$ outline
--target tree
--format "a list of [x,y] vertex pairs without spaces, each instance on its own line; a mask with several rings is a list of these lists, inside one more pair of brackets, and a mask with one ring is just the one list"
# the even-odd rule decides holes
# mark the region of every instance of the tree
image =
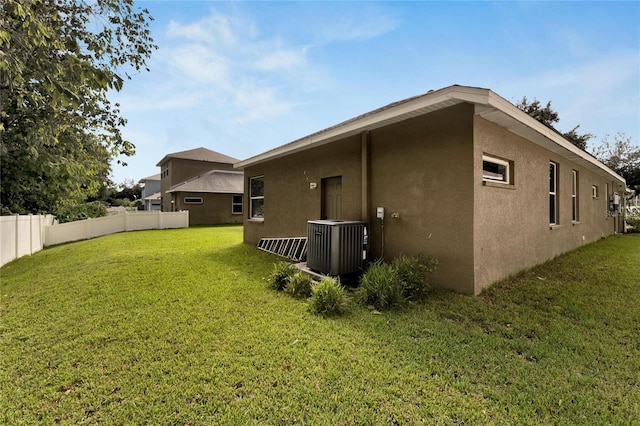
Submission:
[[134,11],[133,0],[100,0],[89,2],[73,0],[4,0],[0,5],[0,144],[1,179],[0,205],[18,213],[55,212],[55,206],[69,200],[81,201],[98,193],[101,185],[110,173],[110,160],[135,154],[134,144],[122,138],[121,129],[127,122],[120,114],[119,105],[110,103],[107,96],[109,90],[121,90],[125,78],[146,68],[146,61],[155,47],[148,28],[148,21],[152,19],[146,9]]
[[542,107],[539,100],[535,99],[530,103],[525,95],[520,102],[515,105],[517,107],[540,122],[553,129],[555,123],[559,122],[559,118],[558,113],[551,108],[551,101],[547,102],[546,106]]
[[534,100],[530,103],[525,95],[521,101],[516,104],[517,107],[537,120],[558,133],[583,150],[586,150],[588,140],[594,137],[589,133],[580,135],[576,132],[580,125],[576,125],[570,132],[562,133],[555,129],[554,124],[559,122],[559,114],[551,108],[551,101],[547,102],[546,106],[542,107],[540,101],[534,98]]
[[609,141],[609,136],[605,137],[600,145],[596,147],[593,152],[596,158],[620,175],[626,179],[627,186],[640,192],[640,147],[632,144],[631,138],[622,133],[618,133],[615,137],[613,141]]
[[119,191],[114,194],[115,199],[125,200],[126,199],[132,202],[141,198],[142,191],[142,187],[139,183],[135,183],[132,179],[125,179],[123,183],[119,185]]

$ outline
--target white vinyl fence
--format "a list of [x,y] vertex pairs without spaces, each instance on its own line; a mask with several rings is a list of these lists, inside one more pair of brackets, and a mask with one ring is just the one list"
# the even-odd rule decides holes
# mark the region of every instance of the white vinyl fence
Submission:
[[57,244],[93,238],[99,236],[120,232],[152,229],[189,228],[189,211],[173,212],[142,211],[132,213],[126,212],[105,217],[71,222],[61,224],[55,223],[51,215],[41,216],[20,216],[16,215],[0,217],[0,231],[1,249],[0,256],[1,266],[21,256],[35,253],[45,247]]
[[11,216],[0,216],[0,266],[25,255],[30,255],[42,249],[44,245],[46,228],[54,223],[53,216],[49,215],[13,215]]

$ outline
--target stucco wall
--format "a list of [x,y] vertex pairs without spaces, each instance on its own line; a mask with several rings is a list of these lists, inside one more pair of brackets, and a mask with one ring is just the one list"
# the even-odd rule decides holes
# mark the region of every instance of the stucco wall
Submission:
[[[425,253],[439,260],[439,271],[431,277],[433,284],[473,295],[501,279],[616,231],[616,219],[607,217],[607,190],[612,191],[612,182],[608,177],[595,173],[475,115],[474,105],[460,104],[325,145],[245,168],[245,194],[249,194],[248,182],[251,177],[265,175],[265,220],[250,220],[245,206],[244,241],[255,245],[262,237],[293,237],[306,235],[306,221],[321,218],[322,178],[342,176],[343,219],[362,220],[369,216],[370,259],[391,259],[401,254]],[[496,156],[513,162],[513,185],[485,184],[482,179],[482,154]],[[559,164],[559,226],[549,226],[549,160]],[[571,182],[572,170],[579,172],[579,222],[572,222]],[[385,208],[384,230],[375,210],[378,206]],[[368,208],[362,212],[363,190],[368,194]],[[592,198],[591,185],[599,186],[599,198]],[[369,154],[367,162],[362,164],[364,147]],[[368,179],[363,183],[363,169],[368,171]]]
[[[371,258],[378,258],[381,254],[390,259],[402,253],[411,254],[423,252],[440,260],[440,270],[433,278],[434,284],[469,293],[473,293],[473,209],[472,205],[473,195],[473,106],[460,105],[369,132],[369,214],[371,218],[370,235]],[[362,220],[362,135],[356,135],[340,141],[245,169],[245,194],[249,193],[248,182],[251,177],[265,175],[265,221],[245,220],[244,239],[246,243],[256,244],[263,237],[305,236],[307,220],[319,219],[321,208],[321,178],[342,176],[343,206],[343,220]],[[375,214],[376,206],[386,207],[384,227],[384,254],[382,250],[381,225]],[[310,183],[317,183],[317,189],[310,189]],[[392,218],[391,213],[398,213],[399,218]]]
[[[502,128],[479,117],[475,117],[474,136],[474,160],[475,178],[474,213],[475,293],[512,274],[550,259],[579,246],[613,233],[615,220],[606,216],[607,206],[606,193],[607,179],[513,134]],[[492,155],[513,161],[514,185],[484,184],[482,180],[482,154]],[[557,226],[549,226],[549,161],[558,163],[559,186],[558,190],[559,222]],[[579,179],[579,222],[572,222],[572,170],[577,170]],[[598,185],[600,193],[597,199],[592,198],[592,185]]]
[[[232,194],[193,193],[189,192],[179,192],[175,194],[177,210],[189,210],[189,225],[205,225],[235,223],[242,223],[243,219],[243,214],[232,214]],[[200,197],[204,200],[202,204],[184,204],[184,197]],[[243,194],[234,194],[238,196]]]
[[[380,206],[385,207],[384,234],[384,258],[391,259],[400,254],[416,254],[422,252],[439,260],[439,271],[431,277],[434,284],[466,293],[473,292],[473,166],[472,162],[473,106],[466,104],[456,106],[389,126],[371,133],[371,214],[372,252],[377,258],[382,250],[381,225],[375,214],[375,207]],[[399,217],[393,218],[392,213],[397,213]]]
[[[245,194],[249,194],[249,181],[251,177],[264,175],[264,220],[256,220],[246,219],[244,229],[244,242],[256,245],[260,238],[275,237],[296,237],[307,236],[307,221],[321,218],[322,179],[342,175],[343,220],[361,220],[360,190],[361,186],[360,137],[355,136],[335,143],[319,147],[244,169],[245,183]],[[249,198],[245,195],[245,219],[249,216]],[[317,188],[311,189],[311,183],[315,183]]]

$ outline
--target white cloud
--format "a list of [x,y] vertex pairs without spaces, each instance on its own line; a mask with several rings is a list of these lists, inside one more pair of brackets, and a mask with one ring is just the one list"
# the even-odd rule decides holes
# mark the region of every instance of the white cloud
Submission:
[[[297,103],[297,99],[321,87],[326,87],[327,80],[318,69],[310,66],[307,56],[309,46],[289,42],[281,36],[261,35],[255,24],[243,17],[225,16],[216,13],[192,23],[169,22],[166,32],[170,42],[162,47],[161,59],[172,88],[167,95],[197,101],[198,105],[191,102],[183,105],[193,108],[197,107],[209,117],[209,123],[219,125],[223,122],[245,124],[249,122],[285,114]],[[288,91],[279,90],[283,86],[296,88]]]
[[371,39],[393,31],[399,25],[399,21],[385,12],[370,10],[359,15],[343,15],[338,19],[327,22],[325,22],[320,32],[322,41],[327,42],[364,39]]
[[516,97],[510,101],[517,102],[524,94],[531,99],[536,98],[543,102],[552,101],[552,107],[559,113],[560,121],[557,126],[560,131],[568,131],[579,124],[579,133],[593,133],[598,141],[607,134],[614,134],[620,131],[632,135],[638,135],[638,124],[629,127],[629,123],[638,123],[637,117],[640,100],[640,80],[638,72],[640,68],[640,59],[636,52],[613,52],[605,56],[591,57],[588,61],[576,62],[562,68],[551,69],[538,75],[512,82],[505,92]]
[[190,108],[198,104],[202,99],[202,94],[198,93],[186,93],[182,96],[167,96],[162,90],[152,93],[148,93],[143,96],[114,96],[114,99],[121,104],[123,110],[127,112],[146,111],[173,110],[185,109]]
[[276,50],[272,52],[266,52],[266,54],[258,58],[256,62],[256,68],[264,71],[287,70],[299,67],[305,64],[305,60],[306,48],[303,48],[294,50],[293,49],[285,50]]
[[289,111],[294,104],[289,101],[279,99],[277,88],[269,87],[259,87],[252,85],[240,89],[235,92],[234,104],[241,113],[235,118],[234,122],[238,124],[243,124],[247,122],[266,119],[271,117],[278,116]]
[[186,24],[182,24],[175,21],[170,21],[167,30],[167,35],[172,38],[184,38],[188,40],[199,42],[204,42],[211,45],[216,44],[230,45],[234,43],[235,39],[232,27],[232,23],[228,17],[216,14],[205,18],[197,22]]
[[200,85],[204,83],[216,86],[228,88],[230,85],[232,62],[229,58],[202,44],[193,44],[178,45],[170,51],[170,58],[167,58],[170,66],[178,70],[193,83]]

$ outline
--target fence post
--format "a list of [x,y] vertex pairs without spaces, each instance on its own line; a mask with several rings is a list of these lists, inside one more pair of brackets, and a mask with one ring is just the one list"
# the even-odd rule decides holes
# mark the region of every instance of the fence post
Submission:
[[15,220],[15,230],[14,235],[15,241],[14,239],[15,254],[15,258],[18,258],[19,250],[19,216],[18,214],[14,214]]
[[84,219],[86,224],[85,227],[85,239],[89,239],[92,237],[91,228],[91,218]]
[[30,212],[30,214],[28,214],[29,226],[29,255],[33,255],[33,216]]

